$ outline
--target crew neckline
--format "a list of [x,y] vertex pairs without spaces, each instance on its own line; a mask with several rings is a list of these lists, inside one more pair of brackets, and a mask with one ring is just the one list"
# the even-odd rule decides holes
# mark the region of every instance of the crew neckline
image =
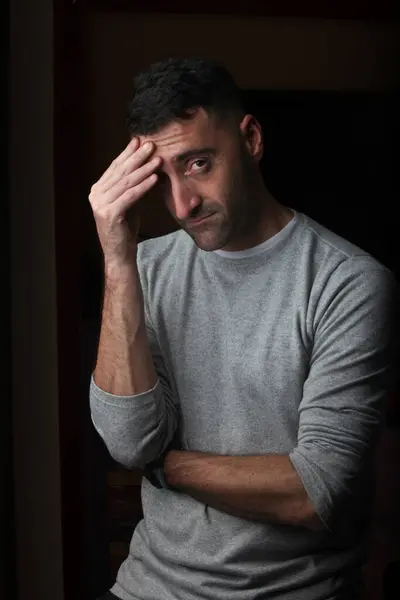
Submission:
[[[221,251],[206,251],[198,248],[199,253],[204,261],[217,267],[221,267],[227,271],[251,271],[255,269],[262,268],[265,264],[266,260],[271,260],[285,249],[287,245],[294,243],[306,225],[306,216],[290,208],[294,215],[290,222],[279,232],[275,236],[250,250],[258,249],[255,253],[246,251],[240,252],[241,256],[238,256],[236,252],[232,253],[224,251],[220,254]],[[233,253],[236,258],[231,258]]]
[[288,236],[296,224],[297,218],[297,211],[290,209],[293,214],[291,220],[278,232],[274,236],[259,244],[250,248],[240,251],[230,251],[218,250],[212,251],[217,255],[230,260],[236,260],[253,257],[263,253],[268,250],[271,249],[283,239]]

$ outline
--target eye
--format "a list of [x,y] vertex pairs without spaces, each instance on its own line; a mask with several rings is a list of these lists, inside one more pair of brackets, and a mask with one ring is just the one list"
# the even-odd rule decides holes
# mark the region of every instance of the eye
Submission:
[[210,163],[209,159],[205,158],[198,158],[190,163],[188,166],[188,172],[191,173],[197,173],[201,172],[208,171],[210,167]]

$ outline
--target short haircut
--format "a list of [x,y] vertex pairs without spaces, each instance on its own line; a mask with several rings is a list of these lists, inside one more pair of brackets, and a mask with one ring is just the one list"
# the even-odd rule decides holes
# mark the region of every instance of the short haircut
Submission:
[[202,107],[207,113],[223,119],[235,113],[243,112],[240,90],[231,74],[221,65],[211,60],[199,58],[169,58],[153,64],[149,69],[138,74],[134,80],[134,93],[129,105],[127,123],[130,135],[152,135],[174,120],[191,118],[196,110]]

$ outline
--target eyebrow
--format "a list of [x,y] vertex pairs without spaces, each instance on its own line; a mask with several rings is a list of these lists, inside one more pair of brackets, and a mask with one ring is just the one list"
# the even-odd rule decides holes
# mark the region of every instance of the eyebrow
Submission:
[[203,154],[212,155],[214,156],[216,154],[216,150],[214,148],[210,147],[205,147],[201,148],[198,148],[189,150],[178,155],[174,157],[173,162],[182,162],[186,161],[186,160]]

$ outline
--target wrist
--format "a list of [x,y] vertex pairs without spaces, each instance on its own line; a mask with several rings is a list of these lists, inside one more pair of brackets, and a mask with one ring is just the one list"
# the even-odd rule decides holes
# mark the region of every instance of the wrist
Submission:
[[183,453],[179,439],[179,435],[177,433],[164,451],[159,458],[151,463],[147,464],[144,470],[144,476],[156,487],[160,489],[169,489],[174,491],[178,491],[174,484],[172,475],[175,463]]
[[168,453],[169,452],[165,453],[156,461],[147,465],[144,470],[144,475],[150,482],[155,487],[159,489],[167,489],[174,490],[175,488],[170,484],[165,467],[165,461],[167,457]]
[[182,457],[182,450],[173,449],[169,451],[167,455],[164,458],[162,468],[163,466],[163,476],[167,486],[176,489],[177,481],[176,475],[180,457]]
[[110,287],[113,288],[121,286],[128,287],[128,288],[141,290],[140,278],[138,268],[136,262],[126,263],[128,262],[122,262],[110,261],[104,263],[104,279],[106,287]]
[[121,277],[132,276],[132,275],[136,276],[138,272],[136,260],[126,261],[119,260],[113,259],[104,259],[104,274],[107,279],[116,280],[120,280]]

